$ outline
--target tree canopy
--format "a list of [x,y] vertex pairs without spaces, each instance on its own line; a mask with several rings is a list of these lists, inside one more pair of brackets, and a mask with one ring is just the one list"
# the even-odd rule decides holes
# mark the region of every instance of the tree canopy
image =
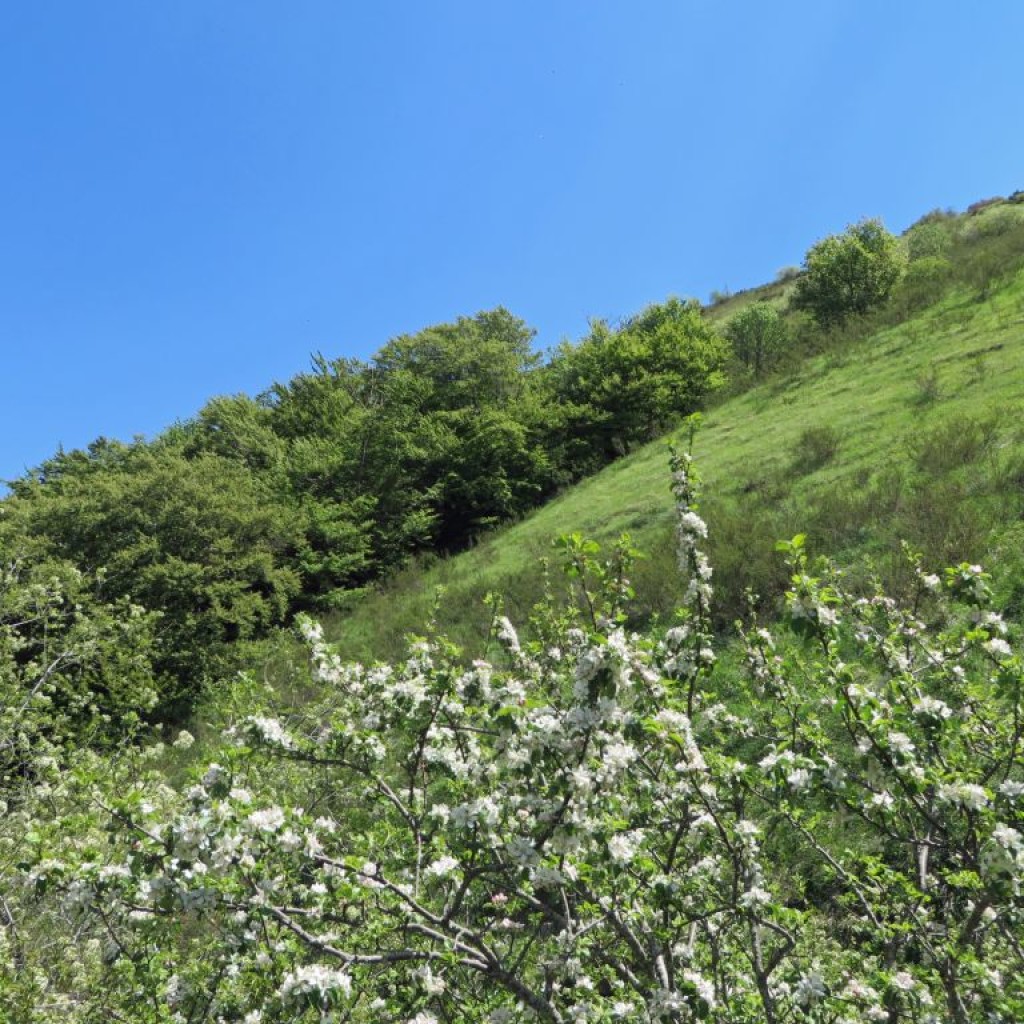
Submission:
[[731,342],[735,355],[757,378],[770,367],[785,347],[788,340],[788,329],[777,308],[768,302],[759,301],[747,306],[728,321],[724,332]]
[[672,297],[665,304],[653,304],[615,328],[600,319],[592,323],[590,333],[576,346],[565,344],[556,353],[549,368],[554,398],[563,406],[569,445],[588,463],[607,461],[654,437],[661,430],[696,409],[705,396],[724,383],[724,369],[729,353],[728,343],[702,314],[699,303]]
[[906,269],[907,259],[902,243],[887,231],[879,219],[866,219],[850,226],[841,234],[829,236],[811,247],[805,256],[802,275],[797,282],[793,301],[795,308],[807,310],[821,326],[826,327],[843,324],[849,317],[865,313],[884,302]]
[[564,484],[598,468],[693,409],[721,381],[728,348],[694,304],[673,300],[649,307],[614,330],[599,323],[579,346],[563,345],[547,365],[532,345],[534,331],[502,307],[391,339],[369,362],[316,356],[310,369],[254,398],[243,395],[214,397],[192,420],[177,424],[151,442],[96,441],[87,451],[60,452],[14,485],[4,509],[0,539],[91,573],[103,572],[108,598],[129,601],[159,615],[153,656],[161,691],[154,713],[171,717],[186,710],[211,679],[228,669],[234,643],[259,638],[296,611],[339,607],[420,552],[458,552],[487,528],[522,515]]

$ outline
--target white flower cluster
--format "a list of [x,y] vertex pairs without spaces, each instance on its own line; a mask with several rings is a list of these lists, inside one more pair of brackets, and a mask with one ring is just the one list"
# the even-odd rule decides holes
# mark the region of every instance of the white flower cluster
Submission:
[[441,879],[449,877],[459,869],[460,863],[456,858],[449,855],[445,855],[430,863],[424,870],[424,875]]
[[696,610],[705,615],[713,594],[711,584],[712,568],[699,545],[708,535],[707,525],[695,509],[695,492],[692,468],[692,458],[688,453],[672,452],[672,490],[676,500],[676,534],[679,565],[682,575],[688,581],[682,605]]
[[352,984],[350,975],[342,970],[319,964],[311,964],[302,966],[287,974],[283,980],[278,991],[278,997],[285,1006],[299,1004],[309,1001],[311,997],[318,1005],[325,1005],[330,995],[339,992],[347,997],[351,992]]
[[608,848],[609,854],[613,860],[619,863],[628,863],[634,859],[643,842],[643,831],[635,830],[630,832],[614,835],[608,841]]
[[995,879],[1007,879],[1012,881],[1015,893],[1019,895],[1024,872],[1024,839],[1020,831],[1004,823],[998,823],[993,829],[990,839],[982,849],[981,864],[983,875]]
[[971,811],[981,810],[989,804],[989,796],[985,788],[980,785],[958,781],[953,783],[940,785],[937,790],[937,795],[940,801],[952,804]]
[[924,719],[930,719],[936,721],[943,721],[951,717],[952,709],[942,700],[930,695],[925,695],[915,701],[912,708],[914,714]]
[[276,746],[286,749],[294,749],[295,741],[278,719],[262,716],[250,716],[242,723],[250,732],[269,745]]

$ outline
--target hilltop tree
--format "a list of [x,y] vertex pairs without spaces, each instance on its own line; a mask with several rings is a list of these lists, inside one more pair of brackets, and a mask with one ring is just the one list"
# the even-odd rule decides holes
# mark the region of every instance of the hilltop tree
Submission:
[[406,373],[419,382],[422,389],[420,400],[422,412],[462,410],[504,405],[522,390],[526,372],[539,364],[541,357],[530,348],[535,331],[501,306],[469,317],[459,317],[455,322],[435,325],[411,335],[403,335],[389,341],[373,358],[373,366],[387,378]]
[[812,246],[805,256],[802,275],[797,283],[793,303],[796,308],[809,311],[821,327],[828,327],[842,324],[851,316],[862,314],[884,303],[906,269],[907,257],[898,239],[887,231],[879,219],[869,219],[849,226],[843,234],[830,236]]

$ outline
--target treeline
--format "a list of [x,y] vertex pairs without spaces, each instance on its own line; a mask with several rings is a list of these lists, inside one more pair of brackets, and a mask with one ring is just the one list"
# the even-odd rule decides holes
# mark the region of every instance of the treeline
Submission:
[[[311,369],[253,399],[243,395],[213,398],[196,416],[148,442],[97,441],[84,451],[60,452],[17,482],[0,508],[0,546],[13,577],[48,594],[38,636],[29,635],[25,654],[91,615],[108,616],[116,606],[141,608],[133,658],[157,680],[152,712],[159,719],[186,713],[205,686],[230,666],[237,642],[259,637],[297,610],[342,607],[363,589],[422,551],[449,553],[466,547],[482,531],[526,512],[562,488],[657,434],[722,383],[730,348],[694,303],[671,298],[614,327],[599,321],[578,345],[563,344],[545,361],[532,349],[533,330],[503,307],[392,339],[369,361],[316,358]],[[85,690],[99,713],[122,710],[117,671],[95,671]]]

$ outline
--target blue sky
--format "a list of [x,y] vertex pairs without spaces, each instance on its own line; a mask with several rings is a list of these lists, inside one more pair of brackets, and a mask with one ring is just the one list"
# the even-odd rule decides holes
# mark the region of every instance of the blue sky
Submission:
[[33,0],[0,6],[0,357],[0,478],[12,478],[54,452],[104,437],[151,436],[220,393],[255,393],[308,367],[310,354],[367,357],[392,336],[502,303],[535,327],[541,348],[584,334],[589,316],[619,318],[672,294],[700,297],[761,283],[800,259],[810,243],[864,216],[880,216],[897,231],[925,212],[1023,188],[1024,3],[994,2],[723,2],[719,0],[403,0],[177,0],[169,2]]

